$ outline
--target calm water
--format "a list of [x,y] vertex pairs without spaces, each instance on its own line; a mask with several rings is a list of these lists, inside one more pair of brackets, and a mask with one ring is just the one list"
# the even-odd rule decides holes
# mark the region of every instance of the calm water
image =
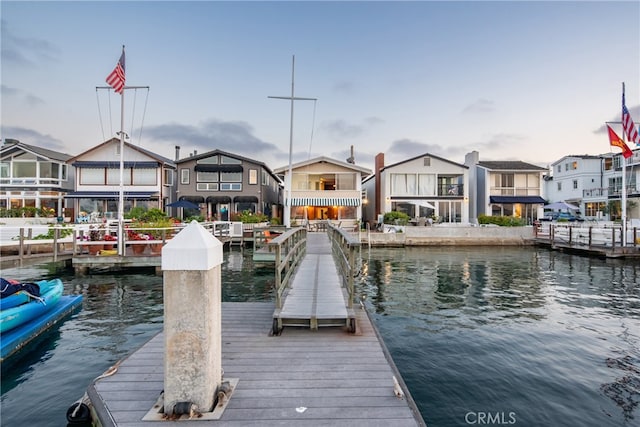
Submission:
[[[591,259],[528,248],[500,248],[437,250],[424,248],[364,250],[359,290],[429,427],[479,425],[563,426],[640,426],[640,265]],[[50,265],[2,271],[3,276],[27,280],[62,277],[68,293],[84,294],[83,310],[69,319],[13,364],[2,366],[1,426],[64,426],[66,410],[84,391],[92,380],[162,329],[162,279],[151,274],[99,274],[75,278],[71,270],[55,271]],[[249,252],[225,251],[223,295],[224,301],[259,301],[272,299],[273,272],[254,268]]]

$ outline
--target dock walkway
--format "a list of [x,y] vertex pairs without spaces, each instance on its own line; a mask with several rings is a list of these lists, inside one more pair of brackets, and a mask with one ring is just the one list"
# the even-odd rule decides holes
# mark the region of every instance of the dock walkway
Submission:
[[349,325],[349,320],[354,318],[353,311],[347,309],[347,296],[333,258],[330,239],[324,231],[320,233],[307,233],[307,240],[306,254],[297,269],[290,287],[284,299],[282,309],[274,311],[274,318],[278,318],[283,326],[305,326],[315,330],[320,326],[338,326]]
[[[219,420],[141,421],[156,402],[163,388],[164,339],[162,332],[123,361],[115,374],[98,380],[90,385],[88,393],[103,426],[138,427],[165,427],[169,425],[220,426],[343,426],[382,427],[423,426],[424,422],[383,344],[380,340],[365,310],[358,308],[356,312],[359,328],[356,334],[347,333],[344,328],[326,328],[316,331],[298,328],[285,328],[279,336],[271,336],[270,330],[274,304],[270,302],[240,303],[222,303],[222,364],[225,379],[237,379],[238,383]],[[404,397],[399,399],[394,392],[394,375],[403,389]]]

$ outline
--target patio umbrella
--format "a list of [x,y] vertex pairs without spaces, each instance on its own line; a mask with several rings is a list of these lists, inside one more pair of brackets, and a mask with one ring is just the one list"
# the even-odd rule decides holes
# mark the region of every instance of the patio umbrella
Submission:
[[581,209],[577,206],[567,203],[563,201],[559,201],[561,202],[556,202],[543,206],[544,209],[559,210],[579,210]]
[[168,207],[186,208],[189,209],[199,209],[199,206],[187,200],[181,200],[165,205]]

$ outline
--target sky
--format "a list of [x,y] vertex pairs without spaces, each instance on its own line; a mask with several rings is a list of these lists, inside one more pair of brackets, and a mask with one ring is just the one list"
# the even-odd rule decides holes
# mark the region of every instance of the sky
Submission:
[[[610,146],[604,123],[620,121],[623,81],[626,86],[626,104],[636,122],[640,122],[640,1],[536,1],[287,2],[157,1],[120,2],[80,1],[15,2],[3,0],[0,4],[1,34],[1,136],[76,156],[116,135],[121,125],[121,96],[103,88],[125,45],[127,87],[124,96],[124,128],[130,142],[173,160],[178,145],[182,157],[217,149],[258,160],[273,169],[288,165],[290,149],[293,163],[321,156],[346,161],[352,145],[356,164],[373,170],[374,156],[384,152],[386,165],[428,153],[462,164],[468,152],[479,151],[480,160],[519,160],[545,167],[567,155],[593,155],[620,151]],[[290,101],[271,97],[291,97],[293,58],[295,57],[294,96],[318,99],[295,101],[292,122]],[[622,125],[611,125],[620,135]]]

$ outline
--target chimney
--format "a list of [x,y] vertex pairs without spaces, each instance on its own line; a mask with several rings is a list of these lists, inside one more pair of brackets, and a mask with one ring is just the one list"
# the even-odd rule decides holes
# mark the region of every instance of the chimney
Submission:
[[350,152],[350,157],[346,159],[346,162],[351,164],[355,164],[354,150],[354,146],[352,145],[351,145]]
[[381,199],[381,181],[380,172],[383,167],[384,169],[384,153],[380,153],[375,156],[374,174],[375,172],[375,199],[376,203],[375,210],[375,217],[382,213],[381,208],[384,204],[384,200]]
[[175,159],[177,162],[180,158],[180,146],[176,145],[175,148]]

